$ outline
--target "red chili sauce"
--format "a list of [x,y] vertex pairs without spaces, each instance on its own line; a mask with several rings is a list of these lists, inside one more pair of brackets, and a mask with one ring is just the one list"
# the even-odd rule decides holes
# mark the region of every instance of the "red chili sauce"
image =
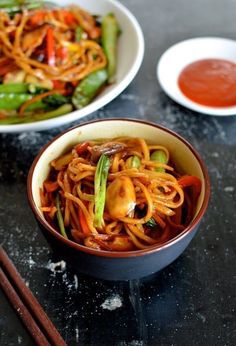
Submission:
[[236,64],[225,60],[217,59],[203,59],[190,64],[184,68],[180,74],[178,81],[179,87],[183,94],[191,100],[202,105],[214,107],[224,107],[236,105]]

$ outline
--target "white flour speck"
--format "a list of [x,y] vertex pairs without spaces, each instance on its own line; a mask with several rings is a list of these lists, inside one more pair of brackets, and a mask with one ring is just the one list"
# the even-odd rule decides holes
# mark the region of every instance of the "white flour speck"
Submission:
[[18,341],[18,344],[21,344],[23,340],[21,336],[18,335],[17,337]]
[[30,255],[28,262],[30,268],[31,270],[32,266],[36,264],[36,263],[32,258]]
[[78,289],[78,278],[76,274],[74,276],[74,288],[77,289]]
[[121,307],[122,305],[122,300],[120,296],[119,295],[115,295],[113,296],[112,296],[106,299],[101,305],[102,308],[108,310],[110,310],[111,311]]
[[234,191],[234,187],[232,186],[226,186],[224,189],[225,192],[233,192]]
[[66,267],[66,262],[62,260],[62,261],[54,263],[49,260],[49,261],[46,266],[47,270],[48,269],[55,274],[57,272],[59,272],[60,273],[65,271]]
[[217,158],[219,157],[219,153],[217,152],[213,152],[211,156]]
[[77,326],[75,329],[76,342],[79,342],[79,330]]

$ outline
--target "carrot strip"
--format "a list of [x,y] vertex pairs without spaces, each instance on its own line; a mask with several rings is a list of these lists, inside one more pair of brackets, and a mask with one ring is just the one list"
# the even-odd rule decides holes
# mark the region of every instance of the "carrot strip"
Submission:
[[19,115],[22,116],[23,116],[26,109],[32,104],[41,100],[46,97],[54,94],[58,94],[59,93],[64,94],[64,90],[60,90],[56,89],[58,90],[51,90],[47,92],[40,94],[36,96],[22,104],[19,110]]
[[53,30],[51,26],[50,26],[47,31],[46,42],[47,40],[47,55],[48,65],[51,66],[55,66],[55,43]]
[[90,230],[86,221],[86,219],[83,212],[81,208],[80,207],[78,211],[79,217],[79,219],[81,227],[82,232],[86,235],[86,236],[91,234]]

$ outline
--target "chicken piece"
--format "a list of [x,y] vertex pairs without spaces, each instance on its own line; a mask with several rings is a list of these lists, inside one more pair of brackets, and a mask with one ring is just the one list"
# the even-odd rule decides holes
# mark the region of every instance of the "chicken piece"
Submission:
[[49,24],[43,24],[42,26],[27,33],[23,36],[22,43],[22,49],[25,53],[26,51],[27,56],[30,56],[34,50],[42,44],[47,32],[48,28],[49,28]]

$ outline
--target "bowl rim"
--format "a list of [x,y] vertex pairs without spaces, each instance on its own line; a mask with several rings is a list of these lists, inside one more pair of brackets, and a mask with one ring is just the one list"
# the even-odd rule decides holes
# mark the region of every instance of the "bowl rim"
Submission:
[[[17,133],[33,131],[42,131],[72,123],[73,122],[85,117],[94,112],[100,109],[118,97],[128,86],[133,80],[139,71],[143,61],[145,49],[145,43],[144,36],[141,25],[129,8],[117,0],[105,0],[110,4],[122,12],[132,26],[134,30],[135,34],[135,39],[137,39],[137,51],[132,65],[127,73],[118,83],[114,83],[114,88],[110,90],[104,95],[100,98],[96,98],[90,103],[86,106],[78,110],[74,110],[68,113],[57,117],[39,121],[26,123],[27,124],[0,125],[0,133]],[[70,118],[68,121],[68,117]]]
[[[91,255],[102,257],[121,258],[137,257],[154,253],[167,248],[175,244],[190,233],[200,222],[206,211],[209,202],[210,194],[210,180],[207,168],[199,154],[187,140],[175,132],[161,125],[151,122],[134,118],[104,118],[80,123],[70,128],[65,130],[54,137],[47,143],[43,146],[33,161],[27,176],[27,195],[30,206],[38,222],[53,236],[60,242],[64,243],[65,246],[68,246],[78,251],[81,251]],[[175,237],[164,243],[151,246],[145,249],[121,252],[116,251],[98,250],[87,247],[65,238],[57,231],[39,214],[33,197],[32,188],[32,181],[36,165],[47,148],[61,137],[72,131],[81,127],[100,122],[115,122],[118,121],[122,121],[130,123],[138,123],[154,127],[170,134],[174,136],[187,146],[197,160],[201,168],[205,183],[205,192],[202,204],[200,209],[194,220],[179,234]]]

